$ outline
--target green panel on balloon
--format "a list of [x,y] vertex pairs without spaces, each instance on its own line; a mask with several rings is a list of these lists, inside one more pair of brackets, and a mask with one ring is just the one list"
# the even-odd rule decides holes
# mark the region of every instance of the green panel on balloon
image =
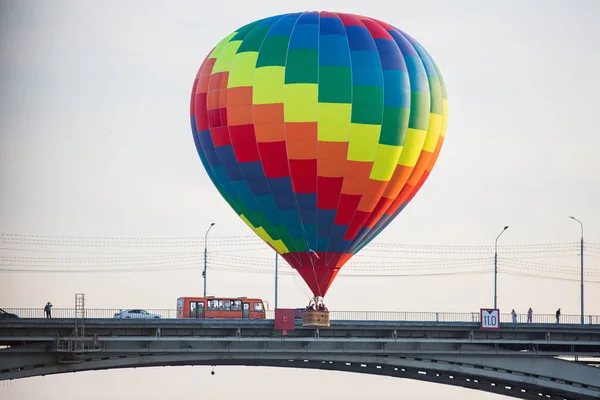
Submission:
[[311,49],[293,49],[288,54],[285,78],[285,84],[304,83],[318,83],[318,51]]
[[363,124],[381,124],[382,120],[383,104],[383,88],[374,86],[352,86],[353,93],[352,104],[353,104],[352,113],[352,122]]

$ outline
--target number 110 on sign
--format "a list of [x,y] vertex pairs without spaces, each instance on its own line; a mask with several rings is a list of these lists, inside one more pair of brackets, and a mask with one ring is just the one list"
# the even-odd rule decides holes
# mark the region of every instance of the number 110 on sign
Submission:
[[499,309],[486,309],[482,308],[480,311],[480,329],[499,329],[500,319],[500,314]]

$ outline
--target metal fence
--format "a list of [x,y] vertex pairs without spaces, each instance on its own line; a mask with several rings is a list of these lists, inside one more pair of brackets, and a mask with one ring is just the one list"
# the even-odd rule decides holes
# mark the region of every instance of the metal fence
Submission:
[[[443,323],[479,323],[479,311],[463,313],[445,312],[418,312],[384,311],[330,311],[330,319],[336,321],[381,321]],[[84,316],[88,319],[108,319],[119,318],[121,312],[129,309],[84,309]],[[4,308],[5,312],[16,315],[20,318],[46,318],[43,308]],[[177,318],[177,309],[144,309],[149,314],[144,314],[142,318],[152,318],[173,319]],[[78,318],[75,308],[53,308],[51,312],[51,318]],[[532,323],[556,323],[555,314],[533,314]],[[559,322],[565,324],[580,324],[580,315],[566,315],[562,314]],[[585,315],[584,324],[600,325],[600,315]],[[512,315],[504,312],[500,317],[501,323],[512,323]],[[527,314],[517,314],[517,323],[527,323]],[[274,319],[274,311],[270,310],[266,312],[266,319]],[[0,313],[0,320],[4,319]]]

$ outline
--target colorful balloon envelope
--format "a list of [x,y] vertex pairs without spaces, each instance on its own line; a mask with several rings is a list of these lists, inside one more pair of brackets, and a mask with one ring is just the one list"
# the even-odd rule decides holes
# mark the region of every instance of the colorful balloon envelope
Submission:
[[324,296],[341,267],[355,254],[378,235],[408,204],[430,174],[443,144],[447,117],[447,96],[440,72],[426,50],[410,36],[389,24],[365,16],[328,12],[301,12],[274,16],[253,22],[233,32],[216,45],[201,65],[194,82],[191,101],[191,124],[196,147],[208,175],[222,196],[249,227],[283,257],[301,275],[316,297]]

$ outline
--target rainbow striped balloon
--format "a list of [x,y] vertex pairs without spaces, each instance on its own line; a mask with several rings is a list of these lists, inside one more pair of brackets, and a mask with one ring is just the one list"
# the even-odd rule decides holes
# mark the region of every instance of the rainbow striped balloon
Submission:
[[228,35],[210,53],[201,66],[194,82],[191,103],[191,124],[196,147],[208,175],[223,197],[250,228],[280,254],[299,273],[316,296],[324,296],[341,267],[390,223],[402,210],[424,183],[436,161],[444,139],[447,117],[446,91],[438,68],[423,47],[407,34],[386,23],[364,16],[327,12],[302,12],[274,16],[253,22]]

